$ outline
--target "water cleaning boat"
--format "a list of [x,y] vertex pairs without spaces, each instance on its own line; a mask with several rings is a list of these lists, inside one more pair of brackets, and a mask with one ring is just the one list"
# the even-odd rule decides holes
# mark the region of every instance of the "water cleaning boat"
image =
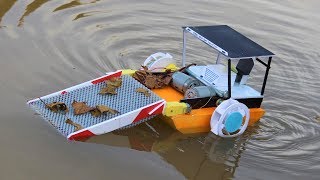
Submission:
[[[224,137],[234,137],[243,133],[248,125],[252,125],[264,115],[265,111],[261,106],[263,99],[271,61],[274,54],[225,24],[217,26],[201,26],[183,27],[183,43],[181,70],[170,54],[161,52],[150,55],[143,64],[144,69],[136,70],[127,69],[108,73],[106,75],[84,83],[29,101],[27,103],[62,134],[71,140],[77,140],[95,135],[103,134],[121,128],[130,127],[150,119],[158,115],[173,128],[183,133],[194,133],[211,131],[215,134]],[[187,33],[209,46],[217,53],[217,59],[211,64],[186,66],[186,42]],[[100,116],[93,116],[89,113],[77,114],[73,104],[77,102],[83,102],[89,107],[99,107],[103,105],[115,109],[117,113],[104,113]],[[259,63],[266,67],[262,84],[261,90],[257,91],[247,83],[255,63]],[[107,82],[116,78],[121,78],[122,84],[110,95],[99,94],[102,88],[111,87],[110,83],[105,87]],[[63,102],[64,108],[69,110],[62,113],[53,110],[48,105],[57,102]],[[167,83],[157,82],[161,79]],[[65,119],[72,120],[71,123]]]

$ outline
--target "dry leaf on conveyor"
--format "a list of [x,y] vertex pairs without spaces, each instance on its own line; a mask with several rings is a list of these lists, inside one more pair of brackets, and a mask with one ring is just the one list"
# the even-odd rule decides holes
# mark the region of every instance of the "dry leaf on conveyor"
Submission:
[[151,95],[149,91],[143,88],[138,88],[137,87],[136,92],[143,93],[145,96],[150,97]]
[[105,82],[107,86],[102,88],[99,93],[100,94],[109,94],[113,95],[117,94],[116,89],[117,88],[119,88],[122,84],[122,78],[118,77],[114,77],[109,80],[106,80]]
[[103,88],[102,88],[99,93],[100,94],[109,94],[113,95],[117,94],[116,90],[115,92],[116,88],[112,86],[108,86]]
[[97,105],[95,109],[91,111],[90,111],[93,116],[97,117],[101,116],[101,114],[108,112],[112,113],[113,114],[119,113],[118,111],[104,105]]
[[101,116],[101,112],[96,108],[91,111],[90,112],[92,116],[97,117]]
[[75,128],[74,132],[78,131],[84,128],[79,124],[75,123],[70,119],[67,119],[65,122],[65,123],[70,124],[74,126],[75,126]]
[[72,106],[74,110],[74,114],[77,115],[83,114],[88,112],[94,109],[93,107],[90,107],[86,105],[86,102],[78,102],[74,100],[74,103],[73,101]]
[[61,102],[52,102],[54,103],[46,104],[46,106],[47,108],[56,113],[60,111],[64,112],[68,112],[68,109],[65,103]]
[[106,80],[106,83],[107,87],[110,86],[116,87],[117,88],[121,86],[122,84],[122,78],[120,77],[114,77],[109,80]]
[[120,112],[104,105],[97,105],[96,107],[101,113],[110,112],[112,114],[116,114]]

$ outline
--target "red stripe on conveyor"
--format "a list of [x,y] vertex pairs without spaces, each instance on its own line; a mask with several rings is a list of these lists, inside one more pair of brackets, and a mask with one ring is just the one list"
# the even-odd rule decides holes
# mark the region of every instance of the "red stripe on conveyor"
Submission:
[[84,130],[86,131],[83,131],[79,133],[75,134],[68,138],[70,140],[77,140],[75,141],[85,139],[95,135],[95,133],[94,135],[91,131],[87,130]]
[[115,72],[114,74],[104,76],[104,77],[91,81],[92,84],[97,84],[101,82],[105,81],[114,77],[120,77],[122,73],[122,71],[117,71],[119,72]]
[[163,110],[164,106],[164,104],[151,114],[149,115],[148,113],[158,106],[162,103],[164,102],[160,102],[158,103],[153,105],[146,108],[142,110],[141,111],[137,116],[132,123],[134,123],[147,117],[152,115],[161,114]]

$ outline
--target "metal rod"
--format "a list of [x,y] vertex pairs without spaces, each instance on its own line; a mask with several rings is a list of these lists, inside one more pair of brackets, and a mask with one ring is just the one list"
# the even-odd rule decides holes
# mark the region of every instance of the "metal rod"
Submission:
[[265,66],[268,67],[268,64],[267,64],[258,58],[256,58],[256,60]]
[[272,57],[269,57],[268,63],[267,66],[265,75],[262,88],[261,93],[262,96],[264,93],[267,80],[270,67],[271,63]]
[[228,59],[228,98],[231,98],[231,59]]
[[218,52],[218,55],[216,60],[216,64],[219,64],[220,62],[220,52]]
[[182,54],[183,52],[182,57],[182,67],[185,67],[186,55],[186,32],[185,34],[186,30],[184,28],[183,30],[183,47]]

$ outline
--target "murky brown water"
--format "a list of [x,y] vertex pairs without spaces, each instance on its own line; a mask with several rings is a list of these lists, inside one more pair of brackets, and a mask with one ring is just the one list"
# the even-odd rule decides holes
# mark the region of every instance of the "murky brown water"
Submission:
[[[319,120],[320,112],[320,86],[318,65],[320,56],[320,16],[318,8],[320,4],[319,0],[288,0],[279,2],[275,0],[205,1],[154,1],[70,0],[57,1],[39,0],[0,0],[0,91],[1,95],[0,112],[0,161],[0,179],[185,179],[293,179],[320,179],[320,124]],[[210,25],[227,24],[260,43],[277,55],[273,62],[263,104],[267,113],[255,127],[249,129],[240,139],[220,139],[210,134],[183,135],[169,128],[158,119],[125,131],[119,131],[88,139],[91,143],[69,142],[25,105],[26,101],[97,77],[108,71],[126,68],[138,68],[147,56],[158,51],[170,52],[179,62],[181,58],[182,38],[181,26],[190,25]],[[188,51],[193,54],[193,62],[209,61],[208,58],[201,57],[196,45]]]

